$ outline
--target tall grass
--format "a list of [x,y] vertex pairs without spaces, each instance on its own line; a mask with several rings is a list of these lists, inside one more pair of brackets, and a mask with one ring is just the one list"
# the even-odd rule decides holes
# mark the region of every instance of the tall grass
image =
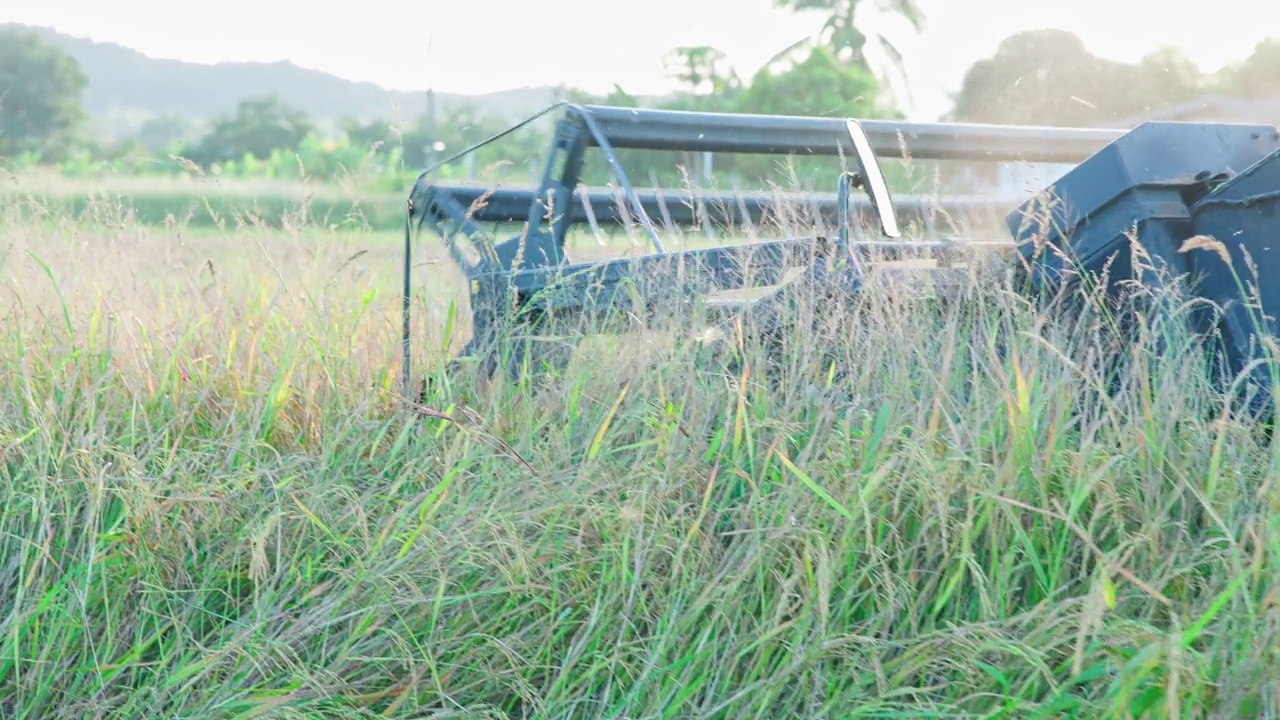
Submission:
[[[9,211],[0,252],[6,294],[0,392],[0,718],[442,718],[1279,717],[1280,509],[1276,447],[1233,415],[1186,344],[1157,352],[1153,334],[1123,349],[1131,369],[1115,393],[1105,393],[1101,314],[1048,319],[997,282],[953,311],[912,305],[888,288],[794,336],[779,367],[749,357],[740,365],[705,363],[694,345],[628,337],[576,357],[565,373],[442,386],[408,411],[398,399],[398,246],[353,230],[187,232],[132,224],[33,223]],[[452,272],[436,253],[420,269],[416,366],[438,375],[453,314]]]

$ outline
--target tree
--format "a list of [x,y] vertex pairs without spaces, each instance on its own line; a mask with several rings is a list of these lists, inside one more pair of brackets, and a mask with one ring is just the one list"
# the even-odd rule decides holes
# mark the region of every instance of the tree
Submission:
[[1223,69],[1218,76],[1219,85],[1225,93],[1239,97],[1255,98],[1274,97],[1280,94],[1280,40],[1268,39],[1257,44],[1252,54],[1242,62]]
[[736,76],[732,71],[726,72],[721,67],[726,58],[723,52],[711,46],[683,46],[670,51],[664,58],[668,76],[684,84],[692,94],[716,93],[723,92],[736,82]]
[[170,148],[186,140],[192,129],[192,123],[185,117],[178,115],[161,115],[147,119],[139,128],[135,134],[135,139],[144,147],[154,153],[168,152]]
[[[877,83],[875,77],[861,67],[841,65],[831,50],[819,46],[811,48],[804,60],[782,71],[762,68],[752,78],[749,85],[734,98],[732,109],[738,112],[844,118],[874,118],[883,114],[877,107]],[[833,190],[836,174],[840,169],[839,160],[835,158],[795,156],[784,162],[777,157],[737,155],[717,162],[722,168],[746,177],[765,178],[767,182],[790,184],[799,178],[801,183],[830,183]]]
[[1123,84],[1130,89],[1126,94],[1127,102],[1116,103],[1121,106],[1128,105],[1131,112],[1140,112],[1155,109],[1190,100],[1204,91],[1207,79],[1198,66],[1179,48],[1166,47],[1158,49],[1142,58],[1136,67],[1122,66],[1129,76]]
[[46,43],[36,33],[15,28],[0,29],[0,156],[12,157],[25,152],[38,152],[53,160],[65,152],[83,117],[82,96],[88,81],[75,60],[60,50]]
[[[906,81],[902,53],[883,33],[873,32],[870,37],[861,30],[866,26],[876,27],[876,20],[903,19],[918,34],[925,27],[925,15],[916,0],[774,0],[774,6],[796,12],[820,12],[826,16],[818,37],[819,42],[831,50],[840,64],[857,66],[875,75],[888,89],[894,80]],[[814,46],[810,37],[792,44],[776,56],[774,60],[785,59]],[[867,53],[869,39],[883,56],[883,61],[874,62]]]
[[746,89],[739,96],[735,104],[741,112],[788,115],[807,115],[827,117],[875,117],[878,113],[875,107],[877,84],[875,78],[861,68],[844,66],[838,62],[833,52],[823,47],[814,47],[802,62],[782,72],[776,73],[766,67],[757,72]]
[[287,105],[274,95],[242,100],[233,115],[220,119],[196,147],[188,151],[189,160],[201,164],[241,159],[248,154],[260,160],[268,159],[275,150],[295,150],[315,128],[305,112]]
[[1018,32],[1001,42],[995,54],[974,64],[966,73],[960,92],[956,96],[953,118],[961,121],[1045,125],[1096,125],[1128,115],[1150,111],[1189,99],[1199,92],[1203,81],[1200,71],[1181,51],[1165,48],[1148,55],[1136,65],[1113,62],[1092,55],[1077,36],[1063,30],[1049,29]]
[[966,73],[961,90],[956,98],[955,119],[973,122],[1003,122],[1019,124],[1087,124],[1096,119],[1096,97],[1106,89],[1100,86],[1102,63],[1087,51],[1082,41],[1074,34],[1061,30],[1051,29],[1019,32],[1003,40],[992,57],[977,61]]

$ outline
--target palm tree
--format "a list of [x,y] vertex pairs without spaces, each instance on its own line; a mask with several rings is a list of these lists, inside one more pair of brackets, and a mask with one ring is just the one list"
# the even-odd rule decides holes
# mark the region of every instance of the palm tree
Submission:
[[[796,51],[811,46],[815,40],[829,47],[841,62],[860,66],[877,77],[888,87],[893,79],[905,80],[903,57],[897,47],[882,34],[874,33],[871,39],[859,29],[860,12],[869,12],[872,18],[878,16],[882,18],[896,17],[904,19],[917,32],[922,32],[925,22],[924,14],[916,0],[774,0],[774,7],[800,12],[821,12],[828,15],[816,38],[804,38],[785,49],[772,59],[771,63],[792,57]],[[885,66],[875,68],[865,52],[870,39],[885,57]]]
[[734,82],[735,76],[731,68],[726,74],[722,66],[726,59],[725,54],[716,48],[709,46],[681,46],[670,51],[663,59],[669,76],[687,87],[690,93],[697,94],[704,92],[721,92]]

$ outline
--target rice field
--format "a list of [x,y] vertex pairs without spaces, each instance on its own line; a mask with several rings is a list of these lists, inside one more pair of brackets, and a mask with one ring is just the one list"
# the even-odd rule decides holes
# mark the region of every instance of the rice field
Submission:
[[[1131,370],[1115,393],[1103,393],[1106,348],[1096,312],[1055,321],[997,286],[955,310],[917,307],[891,292],[869,293],[816,328],[794,331],[781,364],[764,364],[745,337],[727,339],[736,363],[709,362],[700,344],[637,333],[583,349],[565,370],[517,380],[449,378],[418,399],[400,396],[400,235],[353,224],[300,221],[275,230],[238,222],[209,227],[143,222],[128,212],[26,211],[13,202],[0,210],[0,373],[0,718],[1280,718],[1280,446],[1233,413],[1191,350],[1156,352],[1152,336],[1122,348]],[[414,377],[443,379],[443,362],[468,333],[462,282],[441,251],[425,240],[416,258]],[[577,238],[580,257],[623,252]]]

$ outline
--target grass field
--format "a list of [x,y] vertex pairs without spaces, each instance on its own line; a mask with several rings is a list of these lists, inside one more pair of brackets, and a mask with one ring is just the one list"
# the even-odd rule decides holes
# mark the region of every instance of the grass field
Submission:
[[279,228],[349,230],[367,228],[389,232],[403,227],[405,207],[404,194],[371,192],[352,183],[229,179],[204,176],[169,177],[108,176],[101,178],[71,179],[44,172],[27,172],[1,179],[0,200],[11,217],[19,216],[26,222],[40,222],[52,218],[71,218],[96,225],[128,223],[160,227],[182,227],[203,231],[227,231],[246,226]]
[[[577,357],[567,373],[479,386],[461,380],[426,397],[430,413],[398,403],[400,243],[397,234],[330,228],[197,230],[141,225],[124,215],[32,217],[11,207],[0,216],[0,275],[5,299],[0,384],[0,718],[1128,718],[1280,718],[1280,449],[1225,411],[1190,353],[1152,351],[1150,339],[1126,349],[1136,368],[1114,398],[1099,394],[1098,334],[1055,329],[1010,295],[994,292],[963,312],[916,311],[890,293],[869,296],[836,325],[800,335],[772,390],[753,361],[739,372],[695,362],[692,346],[632,340]],[[457,277],[439,251],[422,249],[414,368],[437,373]],[[815,353],[822,340],[835,353],[840,379]]]

